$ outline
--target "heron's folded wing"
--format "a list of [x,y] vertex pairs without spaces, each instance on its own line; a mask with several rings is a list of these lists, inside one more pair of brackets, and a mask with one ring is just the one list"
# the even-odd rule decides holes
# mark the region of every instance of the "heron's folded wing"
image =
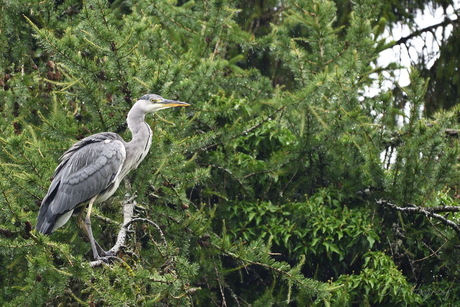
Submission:
[[[99,134],[94,136],[93,135],[91,140],[83,140],[76,144],[66,152],[65,157],[57,168],[54,177],[47,194],[43,200],[38,219],[37,228],[44,233],[48,233],[52,230],[49,229],[58,217],[67,212],[74,209],[80,204],[89,200],[104,191],[114,182],[122,167],[126,156],[124,144],[116,134],[116,138],[111,134]],[[40,224],[49,224],[46,230],[40,228]]]

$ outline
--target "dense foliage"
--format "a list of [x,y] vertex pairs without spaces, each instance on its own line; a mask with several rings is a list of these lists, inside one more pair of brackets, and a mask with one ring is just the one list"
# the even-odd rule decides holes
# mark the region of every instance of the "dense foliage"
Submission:
[[[349,2],[324,0],[242,1],[74,1],[2,1],[0,24],[0,116],[0,285],[2,306],[55,305],[129,306],[134,305],[254,306],[305,305],[331,306],[372,305],[447,305],[460,300],[458,257],[460,232],[457,194],[459,145],[458,106],[426,116],[422,112],[430,85],[415,69],[411,74],[411,85],[398,91],[382,90],[372,98],[364,92],[374,81],[383,82],[395,66],[375,67],[379,52],[391,46],[379,37],[387,21],[406,19],[400,6],[417,2],[399,2],[395,11],[375,0]],[[125,195],[137,194],[136,220],[131,227],[128,243],[113,264],[93,267],[90,246],[74,220],[48,237],[33,231],[38,210],[60,155],[74,142],[97,131],[115,131],[129,141],[130,135],[124,119],[134,101],[147,92],[192,103],[189,109],[160,111],[147,119],[155,133],[150,154],[113,197],[93,210],[93,231],[104,248],[113,245],[122,222],[121,209]]]

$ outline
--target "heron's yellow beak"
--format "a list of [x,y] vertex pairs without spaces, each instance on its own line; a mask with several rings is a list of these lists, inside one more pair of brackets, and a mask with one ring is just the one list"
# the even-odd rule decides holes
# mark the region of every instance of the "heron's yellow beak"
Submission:
[[181,107],[190,106],[190,104],[184,102],[172,100],[165,99],[160,103],[165,107]]

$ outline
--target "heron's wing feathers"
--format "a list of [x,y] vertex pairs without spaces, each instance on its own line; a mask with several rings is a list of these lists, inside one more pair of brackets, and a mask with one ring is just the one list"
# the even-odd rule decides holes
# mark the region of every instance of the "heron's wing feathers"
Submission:
[[56,169],[53,180],[47,194],[43,200],[40,210],[36,229],[43,233],[52,233],[56,219],[97,195],[102,194],[109,189],[114,183],[117,176],[121,170],[126,157],[124,142],[117,134],[111,133],[100,133],[83,139],[72,146],[61,158],[61,162]]
[[[101,132],[103,133],[98,133],[87,137],[82,139],[76,143],[71,146],[59,159],[61,162],[56,169],[53,176],[54,178],[67,163],[74,154],[75,153],[91,144],[97,143],[104,142],[108,140],[117,140],[124,143],[123,139],[119,135],[115,133],[109,132]],[[84,160],[79,161],[84,164],[87,162]]]

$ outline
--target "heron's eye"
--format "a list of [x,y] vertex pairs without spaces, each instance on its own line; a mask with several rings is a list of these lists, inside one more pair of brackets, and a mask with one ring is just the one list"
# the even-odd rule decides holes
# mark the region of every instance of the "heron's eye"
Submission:
[[161,101],[160,99],[156,98],[152,98],[149,100],[153,103],[157,103]]

